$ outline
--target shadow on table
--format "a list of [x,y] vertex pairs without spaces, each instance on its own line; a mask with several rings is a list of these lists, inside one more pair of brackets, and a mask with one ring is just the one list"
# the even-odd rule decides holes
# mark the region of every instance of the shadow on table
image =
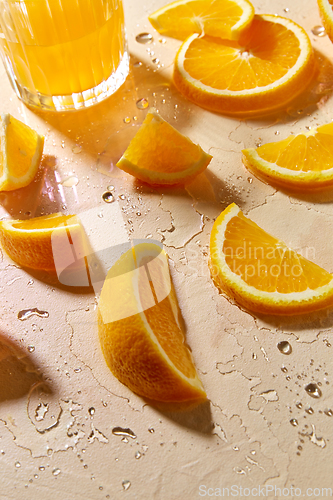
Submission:
[[27,352],[22,350],[15,344],[2,332],[0,332],[0,378],[1,382],[0,387],[0,402],[9,400],[18,399],[28,394],[34,385],[41,382],[42,377],[37,367]]

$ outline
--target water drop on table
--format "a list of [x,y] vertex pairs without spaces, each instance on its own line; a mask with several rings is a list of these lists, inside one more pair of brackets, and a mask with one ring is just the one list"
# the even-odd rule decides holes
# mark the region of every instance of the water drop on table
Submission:
[[82,152],[82,146],[78,145],[74,145],[72,149],[72,151],[74,154],[78,154]]
[[123,119],[124,123],[129,124],[131,122],[131,118],[130,117],[126,117]]
[[159,64],[160,60],[157,58],[155,58],[151,61],[155,64]]
[[333,415],[333,411],[330,409],[328,409],[324,411],[325,415],[332,417]]
[[73,175],[66,178],[61,182],[62,186],[67,187],[73,187],[77,185],[79,181],[79,179],[75,176]]
[[311,383],[305,386],[305,391],[312,397],[317,399],[321,397],[322,396],[322,392],[320,388],[315,383]]
[[298,423],[297,419],[294,418],[290,420],[291,425],[296,426],[298,425]]
[[147,430],[151,433],[154,433],[155,431],[153,427],[151,427]]
[[138,34],[136,37],[136,41],[141,44],[149,44],[153,42],[153,37],[150,33],[145,32]]
[[95,413],[95,408],[92,407],[88,409],[88,412],[92,417]]
[[326,32],[324,27],[320,25],[317,25],[313,27],[311,31],[315,36],[322,37],[326,35]]
[[20,462],[16,461],[18,462],[15,462],[15,466],[16,468],[20,468],[21,466]]
[[278,343],[277,346],[279,350],[282,354],[289,355],[292,353],[292,348],[291,344],[287,341],[282,341]]
[[35,347],[33,345],[29,345],[27,348],[27,350],[31,353],[35,351]]
[[58,476],[60,474],[61,470],[58,468],[54,468],[56,469],[53,469],[52,473],[54,476]]
[[309,407],[305,409],[305,412],[312,415],[314,412],[313,408],[311,407]]
[[131,482],[128,480],[123,480],[122,483],[123,488],[125,491],[129,489],[131,485]]
[[140,98],[136,103],[137,108],[141,110],[148,108],[149,104],[148,99],[144,98]]
[[281,369],[281,370],[283,373],[287,373],[288,371],[288,369],[287,368],[283,366]]
[[135,454],[135,458],[138,459],[140,459],[142,455],[140,451],[137,451]]
[[129,428],[115,427],[112,430],[112,434],[120,436],[130,437],[133,439],[137,438],[136,437],[135,433]]
[[107,186],[107,190],[110,191],[112,191],[116,188],[112,185],[108,185],[110,186]]
[[49,317],[49,313],[46,311],[39,310],[38,308],[34,308],[30,309],[24,310],[19,311],[18,315],[18,319],[22,321],[26,320],[30,317],[34,315],[44,318],[48,318]]
[[102,198],[104,202],[108,203],[112,203],[114,200],[113,194],[109,191],[107,191],[103,193]]
[[249,177],[248,176],[247,180],[251,185],[253,182],[253,178]]

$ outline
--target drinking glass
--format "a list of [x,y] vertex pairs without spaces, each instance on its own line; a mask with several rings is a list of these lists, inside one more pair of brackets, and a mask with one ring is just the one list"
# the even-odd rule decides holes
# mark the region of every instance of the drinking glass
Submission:
[[0,52],[6,70],[16,94],[28,105],[44,109],[61,111],[86,107],[101,101],[116,91],[126,79],[129,68],[129,58],[127,49],[122,0],[0,0]]

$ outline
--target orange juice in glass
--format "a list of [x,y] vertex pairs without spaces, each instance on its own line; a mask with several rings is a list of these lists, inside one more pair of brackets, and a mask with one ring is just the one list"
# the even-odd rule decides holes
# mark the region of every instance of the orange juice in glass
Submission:
[[99,102],[116,91],[126,79],[129,68],[129,58],[127,50],[122,0],[0,0],[0,52],[7,72],[16,93],[28,105],[51,110],[78,109]]

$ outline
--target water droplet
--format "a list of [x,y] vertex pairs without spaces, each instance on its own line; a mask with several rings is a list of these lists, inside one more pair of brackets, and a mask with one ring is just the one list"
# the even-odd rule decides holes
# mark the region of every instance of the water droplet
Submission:
[[322,392],[320,388],[315,383],[311,383],[305,386],[305,390],[311,397],[315,398],[319,398],[322,396]]
[[290,420],[291,425],[296,426],[298,425],[298,423],[297,419],[294,418]]
[[39,470],[42,471],[46,470],[45,469],[45,467],[43,466],[39,466]]
[[15,466],[16,468],[20,468],[21,466],[21,464],[18,460],[16,463],[15,461]]
[[313,414],[314,412],[313,408],[311,407],[309,407],[305,409],[305,412],[309,414]]
[[74,372],[77,373],[81,372],[82,371],[81,367],[74,369]]
[[136,104],[137,108],[141,110],[148,108],[149,104],[148,99],[144,98],[140,99],[136,102]]
[[280,132],[279,131],[275,131],[275,135],[280,135]]
[[121,200],[125,200],[126,196],[124,194],[120,194],[122,195],[119,195],[119,197]]
[[67,187],[73,187],[77,185],[79,181],[79,179],[75,176],[73,175],[66,178],[61,182],[62,186]]
[[151,61],[155,64],[159,64],[160,60],[157,58],[155,58]]
[[103,212],[100,212],[96,215],[100,218],[103,218],[104,216]]
[[88,412],[92,417],[95,413],[95,408],[91,407],[88,409]]
[[291,379],[290,375],[289,377],[288,375],[286,378],[287,381],[290,381]]
[[285,13],[289,12],[290,9],[288,8],[284,8],[284,12],[287,12]]
[[123,480],[122,483],[123,488],[125,491],[129,489],[131,485],[131,482],[128,480]]
[[154,433],[155,431],[153,427],[151,427],[147,430],[151,433]]
[[252,359],[256,360],[257,358],[257,354],[256,353],[252,353]]
[[27,350],[31,353],[35,351],[35,347],[33,345],[29,345],[27,348]]
[[129,124],[131,122],[131,118],[130,117],[126,117],[123,119],[124,123]]
[[72,149],[72,151],[74,154],[78,154],[82,152],[82,146],[78,145],[74,145]]
[[114,200],[113,194],[109,191],[107,191],[103,193],[102,198],[104,202],[108,203],[112,203]]
[[282,341],[278,343],[277,346],[279,350],[282,354],[289,355],[292,353],[292,348],[291,344],[287,341]]
[[27,283],[28,286],[32,285],[33,283],[34,285],[34,280],[32,279],[30,279]]
[[281,370],[283,373],[287,373],[288,371],[288,369],[287,368],[283,366],[281,369]]
[[136,36],[136,41],[141,44],[149,44],[153,42],[153,36],[149,33],[143,32],[145,33],[141,33]]
[[137,451],[135,454],[135,458],[138,459],[140,459],[142,455],[140,451]]
[[32,308],[32,309],[23,310],[19,311],[18,315],[18,319],[22,321],[26,320],[30,317],[34,315],[45,318],[47,318],[49,317],[49,313],[46,311],[42,311],[36,308]]
[[141,212],[139,211],[137,211],[136,214],[137,216],[141,216]]
[[112,434],[120,436],[130,437],[133,439],[137,438],[136,437],[135,433],[129,428],[115,427],[112,430]]
[[322,37],[326,35],[326,32],[324,27],[320,25],[317,25],[311,29],[312,32],[315,36]]
[[248,183],[252,184],[253,182],[253,178],[249,177],[247,179]]
[[302,403],[300,402],[298,403],[296,403],[296,407],[299,409],[303,408],[302,407]]
[[56,469],[53,469],[52,473],[54,476],[58,476],[60,474],[61,470],[58,468],[54,468]]
[[107,190],[110,191],[114,191],[115,187],[116,186],[110,185],[108,187],[107,185]]

